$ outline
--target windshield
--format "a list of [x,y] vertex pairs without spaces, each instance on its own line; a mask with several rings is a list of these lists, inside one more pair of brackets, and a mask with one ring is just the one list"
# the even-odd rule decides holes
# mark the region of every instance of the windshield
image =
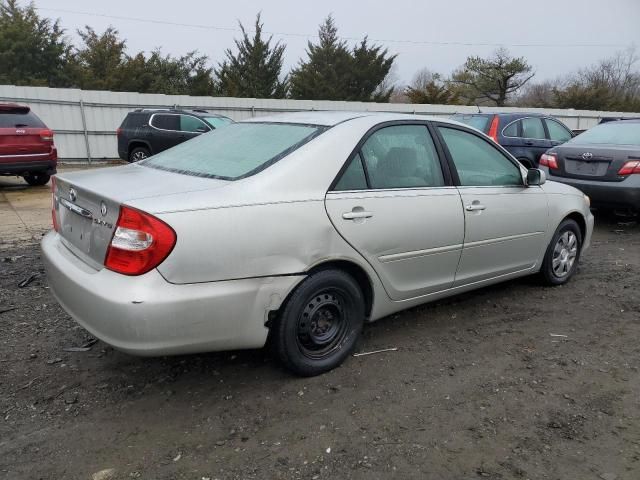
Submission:
[[226,117],[204,117],[205,121],[210,125],[215,128],[219,128],[228,124],[232,123],[232,120]]
[[640,122],[629,122],[622,121],[618,122],[610,122],[598,125],[586,131],[569,141],[568,143],[587,144],[601,144],[624,145],[640,145]]
[[450,119],[463,123],[479,130],[486,133],[489,122],[491,115],[474,115],[455,114]]
[[222,129],[214,130],[137,163],[145,166],[183,174],[229,180],[233,180],[252,175],[264,169],[292,152],[326,130],[324,126],[276,123],[233,123]]

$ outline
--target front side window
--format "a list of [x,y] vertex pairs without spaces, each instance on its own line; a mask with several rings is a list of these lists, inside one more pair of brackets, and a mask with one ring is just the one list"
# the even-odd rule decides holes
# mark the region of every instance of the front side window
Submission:
[[426,126],[420,125],[397,125],[383,128],[373,133],[366,141],[361,150],[371,184],[371,188],[377,189],[396,188],[429,187],[437,187],[445,184],[437,153],[432,139]]
[[522,130],[522,137],[530,139],[546,139],[544,127],[541,118],[526,118],[521,120]]
[[183,174],[228,180],[233,180],[252,175],[268,167],[325,131],[327,127],[295,124],[246,122],[248,123],[234,123],[223,129],[211,131],[137,163],[140,165]]
[[508,186],[523,185],[523,182],[520,169],[499,151],[488,142],[481,138],[468,132],[445,127],[439,127],[440,132],[450,153],[462,186]]
[[572,138],[572,135],[570,131],[557,121],[550,119],[545,119],[546,126],[549,132],[550,140],[564,143]]
[[210,130],[201,120],[195,117],[188,115],[180,115],[180,130],[186,132],[201,133],[206,132]]
[[178,131],[180,130],[180,116],[175,114],[154,114],[151,120],[151,125],[156,128],[165,130]]

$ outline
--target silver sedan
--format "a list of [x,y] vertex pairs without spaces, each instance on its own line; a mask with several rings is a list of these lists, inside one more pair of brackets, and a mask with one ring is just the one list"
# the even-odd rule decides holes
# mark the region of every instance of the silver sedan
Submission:
[[478,131],[458,123],[436,118],[394,114],[311,112],[258,118],[226,126],[145,160],[127,166],[57,175],[53,184],[53,230],[43,238],[42,247],[51,288],[61,305],[90,333],[121,350],[140,355],[159,355],[261,347],[271,341],[279,358],[291,370],[304,376],[322,373],[339,365],[353,350],[364,323],[427,302],[518,277],[537,273],[547,285],[565,284],[575,273],[580,256],[589,245],[593,227],[588,198],[573,187],[546,181],[540,169],[526,170],[507,152]]

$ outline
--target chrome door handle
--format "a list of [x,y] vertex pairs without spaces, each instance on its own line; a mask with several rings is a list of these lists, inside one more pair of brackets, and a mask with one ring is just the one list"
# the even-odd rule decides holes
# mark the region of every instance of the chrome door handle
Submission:
[[474,204],[467,205],[466,208],[465,206],[466,211],[481,211],[486,209],[487,208],[483,205],[474,203]]
[[366,211],[362,210],[363,211],[356,211],[346,212],[342,214],[343,219],[349,220],[362,219],[370,218],[374,215],[372,214],[374,213]]

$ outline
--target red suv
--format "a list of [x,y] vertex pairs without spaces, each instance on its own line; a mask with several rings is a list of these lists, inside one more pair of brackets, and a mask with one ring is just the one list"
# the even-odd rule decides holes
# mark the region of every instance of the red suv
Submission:
[[22,176],[31,185],[45,185],[49,180],[51,175],[56,174],[57,158],[57,151],[53,141],[53,133],[28,107],[15,104],[0,104],[0,175]]

